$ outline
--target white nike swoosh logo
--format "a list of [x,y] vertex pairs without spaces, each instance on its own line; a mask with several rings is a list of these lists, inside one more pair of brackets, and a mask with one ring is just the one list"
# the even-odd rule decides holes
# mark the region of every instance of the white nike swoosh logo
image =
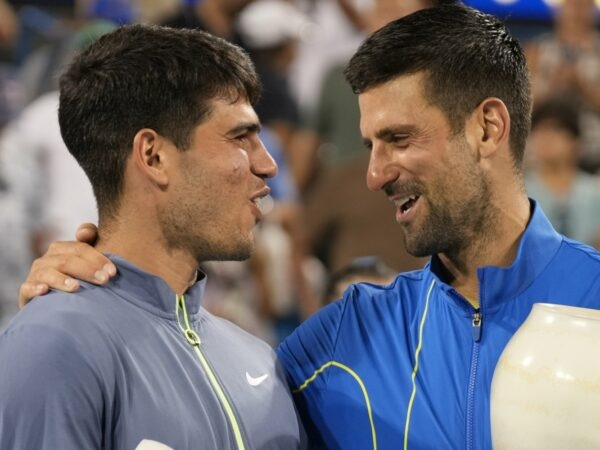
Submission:
[[252,386],[257,386],[261,384],[267,379],[269,375],[267,374],[266,374],[256,377],[251,376],[247,371],[246,374],[246,379],[248,383]]

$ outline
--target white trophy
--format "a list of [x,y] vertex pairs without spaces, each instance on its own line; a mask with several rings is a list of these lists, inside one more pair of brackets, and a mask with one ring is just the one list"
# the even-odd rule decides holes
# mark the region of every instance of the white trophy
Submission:
[[537,449],[600,449],[600,310],[549,304],[537,303],[533,307],[527,319],[510,340],[503,352],[495,369],[491,389],[491,421],[493,446],[494,450]]

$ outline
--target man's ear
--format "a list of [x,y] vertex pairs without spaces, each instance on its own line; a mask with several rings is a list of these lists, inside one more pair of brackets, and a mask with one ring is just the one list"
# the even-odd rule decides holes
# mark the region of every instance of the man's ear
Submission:
[[474,128],[477,147],[481,158],[487,158],[493,155],[500,148],[509,144],[510,126],[510,116],[507,108],[503,101],[493,96],[482,101],[477,107],[473,113],[469,125]]
[[168,175],[166,169],[166,156],[165,139],[152,129],[145,128],[138,131],[134,137],[133,144],[133,153],[134,163],[142,175],[146,177],[152,182],[159,186],[164,187],[168,185]]

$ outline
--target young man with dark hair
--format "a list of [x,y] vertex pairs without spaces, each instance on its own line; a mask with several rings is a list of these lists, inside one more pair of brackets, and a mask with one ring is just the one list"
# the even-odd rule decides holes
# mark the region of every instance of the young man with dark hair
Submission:
[[137,25],[124,27],[104,36],[76,57],[60,81],[59,120],[64,141],[91,181],[99,208],[98,249],[108,257],[119,274],[103,288],[85,284],[77,294],[51,293],[47,302],[34,302],[14,319],[0,339],[0,448],[47,449],[263,449],[304,448],[303,431],[275,355],[268,345],[201,307],[206,278],[197,268],[200,261],[246,259],[253,248],[252,230],[262,217],[258,201],[270,192],[264,180],[275,175],[277,167],[258,137],[260,123],[251,105],[260,94],[260,84],[249,57],[238,47],[203,32]]

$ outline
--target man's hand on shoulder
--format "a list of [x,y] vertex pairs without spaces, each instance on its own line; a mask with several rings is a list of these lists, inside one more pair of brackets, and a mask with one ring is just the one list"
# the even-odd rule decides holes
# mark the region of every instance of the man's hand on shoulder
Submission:
[[37,296],[46,294],[50,288],[66,292],[73,292],[79,289],[79,280],[99,285],[105,284],[109,279],[117,273],[116,267],[109,259],[93,247],[97,238],[97,227],[93,224],[87,223],[80,226],[76,233],[76,241],[56,241],[51,244],[45,254],[33,262],[29,275],[19,289],[19,308],[23,307],[32,299]]

